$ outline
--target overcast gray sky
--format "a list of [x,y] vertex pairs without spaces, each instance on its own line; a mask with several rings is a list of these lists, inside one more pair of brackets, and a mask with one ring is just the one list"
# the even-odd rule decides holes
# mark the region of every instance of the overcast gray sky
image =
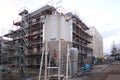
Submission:
[[[120,10],[120,0],[62,0],[62,2],[61,4],[57,4],[57,6],[61,6],[67,11],[75,11],[79,13],[79,15],[85,22],[87,24],[90,26],[95,26],[99,32],[100,32],[103,37],[104,45],[104,52],[109,52],[113,41],[117,42],[115,43],[120,43]],[[19,18],[18,14],[22,9],[26,8],[30,11],[33,11],[37,9],[43,5],[49,2],[51,3],[48,3],[52,5],[52,1],[53,1],[53,5],[56,6],[56,2],[60,1],[58,0],[0,0],[0,8],[1,12],[0,13],[0,35],[2,35],[6,33],[11,29],[17,28],[16,27],[12,25],[13,21],[14,20],[18,20]]]

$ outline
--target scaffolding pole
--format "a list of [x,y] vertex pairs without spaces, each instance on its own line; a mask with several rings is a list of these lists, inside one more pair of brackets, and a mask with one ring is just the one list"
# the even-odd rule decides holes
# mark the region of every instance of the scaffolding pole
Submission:
[[61,75],[60,71],[61,65],[60,67],[61,61],[61,40],[59,38],[59,61],[58,59],[59,63],[58,76],[58,80],[60,80],[60,75]]
[[41,80],[41,75],[43,64],[43,60],[45,52],[44,49],[44,45],[43,47],[42,56],[40,64],[39,76],[38,80]]
[[68,73],[69,61],[69,57],[70,53],[69,49],[69,45],[68,43],[67,50],[67,60],[66,73],[66,80],[68,80]]
[[45,75],[44,80],[47,80],[47,60],[48,50],[47,52],[48,48],[47,41],[45,41],[45,73],[44,77]]

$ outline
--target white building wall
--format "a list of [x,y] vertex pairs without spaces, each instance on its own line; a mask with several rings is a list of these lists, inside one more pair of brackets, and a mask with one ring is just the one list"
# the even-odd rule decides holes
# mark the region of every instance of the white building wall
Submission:
[[93,49],[93,56],[98,57],[103,57],[103,39],[101,35],[96,29],[95,27],[90,27],[89,34],[91,34],[93,37],[92,44],[90,45]]

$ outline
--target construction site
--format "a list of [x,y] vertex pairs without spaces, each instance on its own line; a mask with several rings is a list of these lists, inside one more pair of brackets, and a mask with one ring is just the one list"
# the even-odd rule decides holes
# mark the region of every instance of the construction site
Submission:
[[[2,47],[0,53],[1,64],[11,68],[12,72],[8,73],[6,78],[2,80],[74,80],[76,79],[72,79],[81,71],[80,69],[84,64],[88,64],[92,65],[93,49],[90,45],[92,44],[93,36],[88,32],[89,30],[89,26],[88,26],[80,19],[79,15],[76,14],[71,12],[63,13],[58,11],[58,9],[54,7],[49,5],[45,5],[39,9],[29,13],[29,11],[25,9],[19,13],[17,14],[22,17],[20,21],[14,21],[13,23],[14,27],[15,27],[19,28],[16,30],[12,30],[7,34],[4,35],[4,37],[8,38],[7,40],[3,40],[2,43]],[[6,76],[6,74],[3,75]]]

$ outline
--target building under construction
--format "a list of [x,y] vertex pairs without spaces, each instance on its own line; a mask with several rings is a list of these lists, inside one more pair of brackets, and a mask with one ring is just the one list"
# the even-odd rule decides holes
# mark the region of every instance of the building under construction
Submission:
[[[18,14],[21,16],[21,21],[14,21],[13,25],[14,25],[19,28],[18,29],[13,31],[12,29],[9,33],[4,35],[4,37],[8,37],[10,40],[5,42],[7,51],[6,58],[4,58],[8,61],[5,63],[7,65],[19,72],[19,80],[23,80],[21,77],[29,75],[39,75],[40,78],[44,77],[40,75],[44,75],[48,76],[43,80],[48,80],[49,75],[54,74],[63,75],[67,75],[66,72],[71,73],[67,70],[71,69],[69,68],[71,65],[72,70],[74,70],[73,73],[76,74],[79,69],[84,63],[87,58],[92,56],[92,48],[90,48],[89,44],[91,44],[92,36],[87,33],[87,30],[89,30],[88,26],[80,19],[78,15],[71,13],[73,12],[65,13],[65,14],[58,11],[57,10],[56,8],[52,6],[46,5],[35,11],[30,13],[26,10],[24,10]],[[50,79],[49,77],[49,80],[61,80],[60,76],[59,79]],[[68,59],[67,53],[71,54],[70,55]],[[50,71],[53,69],[54,73]],[[69,65],[67,66],[66,64],[70,64],[70,66]],[[74,54],[72,54],[72,49]],[[71,51],[70,53],[68,52]]]
[[89,34],[91,34],[93,36],[92,40],[93,38],[92,42],[93,43],[89,45],[93,48],[93,56],[95,56],[97,58],[103,58],[103,39],[101,35],[97,30],[95,27],[89,27],[89,32],[88,30]]

